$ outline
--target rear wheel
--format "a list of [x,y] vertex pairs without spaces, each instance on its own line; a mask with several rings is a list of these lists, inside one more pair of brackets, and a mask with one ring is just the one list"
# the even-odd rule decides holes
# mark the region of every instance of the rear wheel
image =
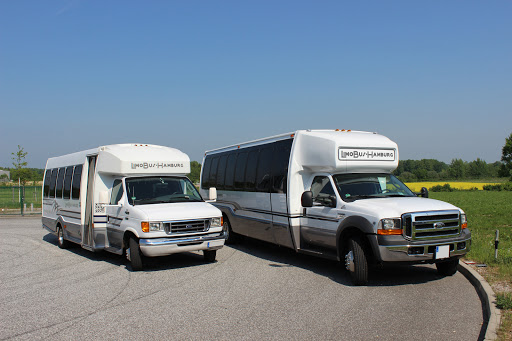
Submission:
[[459,259],[455,259],[453,260],[448,260],[450,261],[436,263],[437,270],[439,275],[446,276],[450,276],[454,275],[457,271],[457,267],[459,263]]
[[64,239],[64,235],[63,228],[60,226],[58,226],[57,236],[58,238],[58,244],[59,248],[64,249],[68,248],[69,246],[69,241],[68,241]]
[[139,244],[137,239],[133,236],[131,236],[129,240],[129,247],[127,251],[127,257],[131,264],[132,271],[138,271],[143,270],[143,256],[140,250]]
[[352,281],[354,285],[365,285],[368,281],[368,263],[366,254],[360,238],[358,237],[352,237],[348,242],[348,246],[347,251],[345,255],[345,268],[349,271]]
[[216,250],[205,250],[203,251],[204,259],[205,261],[211,263],[215,262],[216,256]]

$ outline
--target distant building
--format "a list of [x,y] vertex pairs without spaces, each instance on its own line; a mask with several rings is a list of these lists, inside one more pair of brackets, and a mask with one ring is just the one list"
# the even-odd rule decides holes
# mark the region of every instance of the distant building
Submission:
[[[1,170],[0,171],[0,182],[6,182],[10,181],[10,173],[9,171]],[[2,175],[6,175],[7,177],[2,176]]]

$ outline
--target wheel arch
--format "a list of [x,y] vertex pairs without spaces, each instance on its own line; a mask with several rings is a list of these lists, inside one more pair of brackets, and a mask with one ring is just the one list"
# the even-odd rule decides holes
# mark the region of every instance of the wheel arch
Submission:
[[373,224],[365,218],[357,216],[345,218],[337,230],[336,245],[338,259],[342,260],[344,259],[344,255],[348,246],[348,241],[353,237],[359,237],[363,244],[364,250],[367,254],[369,262],[375,262],[376,260],[375,254],[368,236],[375,234]]

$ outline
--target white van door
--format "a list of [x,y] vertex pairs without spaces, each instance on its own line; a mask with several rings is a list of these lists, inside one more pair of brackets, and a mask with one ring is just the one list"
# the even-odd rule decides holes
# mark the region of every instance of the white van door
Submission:
[[336,248],[336,234],[339,223],[338,214],[340,210],[335,206],[338,201],[337,195],[330,177],[326,175],[314,176],[311,186],[311,190],[313,198],[313,207],[307,208],[305,216],[301,218],[301,239],[308,245],[332,248]]
[[113,185],[109,205],[106,206],[107,222],[107,237],[109,248],[122,249],[122,240],[124,233],[124,228],[122,224],[126,216],[126,211],[127,209],[124,204],[124,193],[123,184],[121,179],[115,179]]

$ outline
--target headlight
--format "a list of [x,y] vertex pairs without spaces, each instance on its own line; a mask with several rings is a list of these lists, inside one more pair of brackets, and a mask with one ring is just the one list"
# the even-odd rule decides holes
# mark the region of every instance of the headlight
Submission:
[[212,218],[211,221],[210,227],[222,227],[223,225],[223,218],[221,217],[215,217],[217,218]]
[[143,232],[158,231],[163,231],[163,223],[161,222],[141,222],[141,228]]
[[467,228],[467,217],[465,213],[461,213],[460,217],[461,221],[461,229],[463,229]]
[[402,235],[401,219],[389,218],[391,219],[384,219],[380,220],[379,225],[379,227],[377,231],[377,234],[382,235]]
[[163,231],[163,224],[160,222],[150,222],[149,225],[149,230],[152,231]]

